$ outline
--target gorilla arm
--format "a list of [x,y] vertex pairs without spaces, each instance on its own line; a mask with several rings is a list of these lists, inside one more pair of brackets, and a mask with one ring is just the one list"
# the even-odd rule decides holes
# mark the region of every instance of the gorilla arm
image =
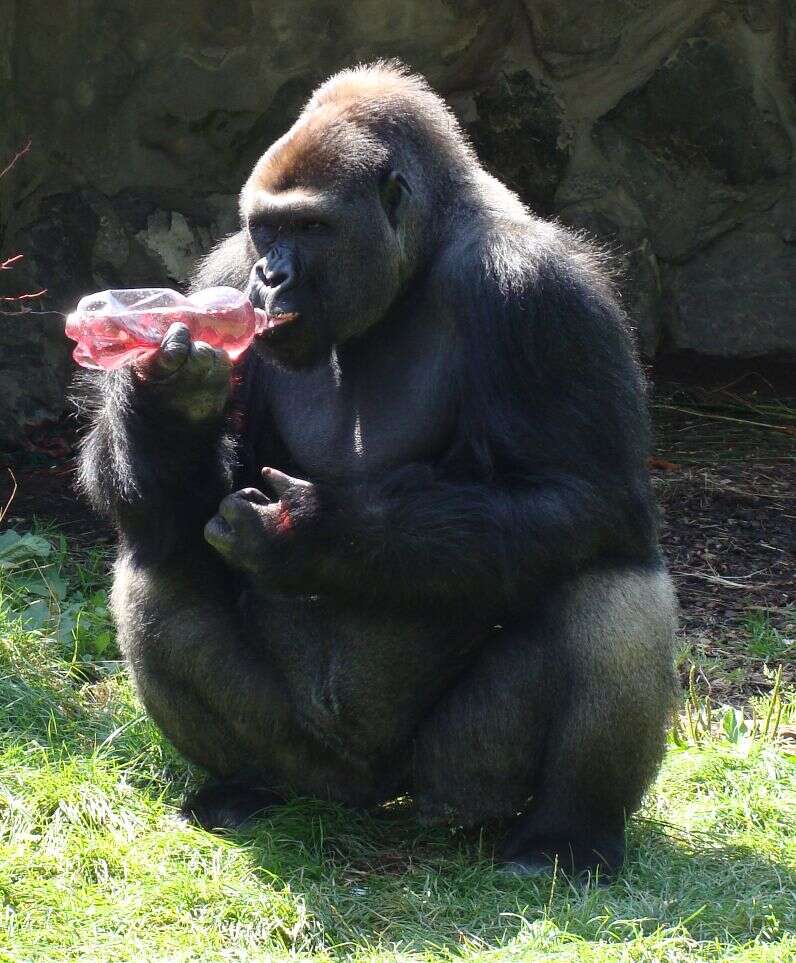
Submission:
[[[173,325],[164,337],[159,354],[138,374],[126,368],[98,376],[91,387],[90,405],[94,408],[93,425],[82,446],[79,474],[80,486],[100,513],[113,519],[130,546],[161,556],[188,541],[201,547],[201,528],[216,509],[221,498],[231,490],[235,452],[226,414],[230,393],[230,369],[225,356],[206,345],[193,343],[185,325]],[[199,264],[190,285],[190,294],[209,286],[229,285],[244,289],[248,280],[248,248],[245,234],[239,231],[226,239]]]
[[402,472],[398,486],[367,487],[345,491],[310,485],[272,471],[272,486],[281,490],[280,502],[272,503],[251,489],[230,496],[222,502],[219,516],[207,525],[207,538],[233,566],[247,569],[273,588],[305,594],[332,592],[345,597],[374,597],[407,608],[452,607],[494,617],[521,610],[550,580],[579,568],[609,548],[623,522],[621,508],[614,509],[588,484],[574,477],[509,487],[497,484],[462,484],[436,478],[428,468]]
[[654,524],[645,466],[647,431],[642,387],[619,309],[606,286],[597,284],[564,254],[538,267],[531,285],[500,283],[484,269],[475,291],[464,280],[478,276],[477,269],[462,267],[457,281],[447,286],[461,321],[462,361],[458,368],[460,411],[458,438],[437,464],[406,466],[384,479],[338,487],[292,482],[273,470],[266,479],[281,499],[276,505],[252,490],[227,497],[207,532],[208,539],[231,563],[255,573],[276,589],[375,598],[404,607],[451,607],[497,618],[526,606],[546,585],[602,556],[644,563],[654,556]]
[[188,540],[199,543],[203,524],[232,485],[233,449],[226,432],[225,409],[229,398],[230,366],[224,355],[201,343],[192,343],[187,327],[177,324],[168,331],[156,356],[143,370],[122,369],[102,376],[94,384],[97,397],[92,428],[83,443],[80,464],[80,484],[98,511],[113,518],[128,546],[159,557]]

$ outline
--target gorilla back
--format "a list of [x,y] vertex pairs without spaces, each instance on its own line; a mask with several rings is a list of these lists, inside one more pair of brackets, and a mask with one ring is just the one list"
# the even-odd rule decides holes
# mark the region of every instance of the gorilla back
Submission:
[[659,552],[646,464],[648,429],[643,385],[624,317],[595,254],[581,239],[532,215],[511,192],[482,169],[449,110],[420,78],[384,63],[342,72],[317,90],[296,123],[258,162],[241,195],[241,229],[210,254],[198,269],[194,285],[235,284],[270,320],[233,378],[225,358],[175,325],[151,363],[98,380],[96,414],[82,452],[82,482],[96,506],[114,518],[120,537],[113,600],[122,645],[146,709],[181,750],[214,777],[186,806],[206,826],[232,825],[289,793],[315,794],[367,806],[410,792],[422,817],[472,824],[505,817],[508,831],[500,855],[518,871],[546,866],[615,869],[622,860],[624,823],[658,768],[675,691],[672,655],[675,601]]

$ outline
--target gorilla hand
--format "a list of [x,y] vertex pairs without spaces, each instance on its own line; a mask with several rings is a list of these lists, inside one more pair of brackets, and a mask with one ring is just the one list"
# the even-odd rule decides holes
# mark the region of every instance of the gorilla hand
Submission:
[[263,468],[262,473],[263,479],[277,498],[272,498],[255,488],[246,488],[225,497],[220,504],[218,513],[205,526],[205,538],[225,559],[230,566],[266,576],[269,581],[286,588],[296,580],[301,581],[303,571],[300,533],[295,530],[301,521],[316,513],[317,507],[317,493],[314,485],[307,481],[295,478],[273,468]]
[[283,523],[289,530],[291,526],[290,511],[301,507],[306,510],[314,507],[316,496],[316,488],[311,482],[293,477],[271,467],[264,467],[261,472],[264,482],[279,499],[286,514]]
[[169,327],[156,354],[145,361],[134,366],[134,371],[139,382],[158,399],[160,405],[191,422],[202,422],[221,415],[229,399],[231,362],[225,352],[200,341],[193,342],[188,326],[178,322]]

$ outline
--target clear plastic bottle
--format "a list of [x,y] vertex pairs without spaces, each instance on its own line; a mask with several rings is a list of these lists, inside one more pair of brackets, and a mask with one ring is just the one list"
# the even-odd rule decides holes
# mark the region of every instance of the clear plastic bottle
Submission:
[[145,359],[156,352],[166,331],[175,321],[186,324],[194,339],[224,350],[232,361],[236,361],[251,343],[258,320],[254,309],[245,294],[231,287],[213,287],[187,297],[170,289],[131,289],[111,290],[86,296],[80,300],[75,311],[67,317],[65,334],[77,343],[73,353],[74,360],[83,367],[111,370]]

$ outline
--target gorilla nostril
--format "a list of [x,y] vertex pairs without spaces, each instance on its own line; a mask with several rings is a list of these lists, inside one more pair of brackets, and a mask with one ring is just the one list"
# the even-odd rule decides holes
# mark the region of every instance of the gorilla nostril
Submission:
[[289,275],[285,270],[277,269],[272,270],[266,270],[264,274],[265,285],[270,288],[277,288],[283,286],[289,279]]
[[286,253],[273,253],[268,257],[261,258],[254,266],[254,275],[258,283],[270,293],[289,286],[294,282],[294,267],[291,256]]

